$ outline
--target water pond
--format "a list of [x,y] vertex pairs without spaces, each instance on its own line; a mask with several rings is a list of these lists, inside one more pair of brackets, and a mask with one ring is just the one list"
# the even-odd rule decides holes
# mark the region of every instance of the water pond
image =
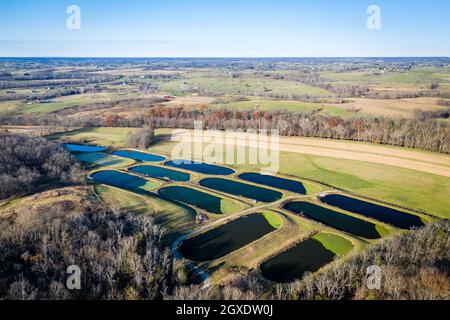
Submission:
[[166,166],[174,167],[175,168],[182,169],[208,175],[230,175],[235,173],[235,171],[229,168],[224,167],[216,165],[209,164],[203,163],[199,163],[187,160],[173,160],[165,163]]
[[283,178],[269,175],[264,175],[257,173],[244,173],[239,175],[240,179],[259,184],[265,185],[271,187],[289,191],[301,194],[306,194],[306,190],[302,183],[297,181]]
[[262,275],[271,281],[284,283],[291,282],[297,279],[301,279],[306,272],[314,272],[332,261],[336,256],[332,251],[328,249],[319,241],[313,238],[309,239],[274,257],[263,263],[260,267]]
[[101,152],[107,150],[107,148],[106,147],[96,146],[85,145],[73,144],[63,144],[63,147],[70,152],[76,153],[81,152]]
[[181,202],[192,205],[205,210],[212,213],[219,214],[224,213],[222,209],[222,202],[226,200],[219,197],[206,193],[200,191],[192,188],[180,186],[169,186],[159,190],[159,194],[164,197]]
[[186,182],[190,180],[190,174],[161,167],[148,165],[141,165],[129,169],[130,172],[137,173],[146,176],[155,178],[172,180],[173,181]]
[[377,229],[376,225],[372,223],[346,214],[331,210],[330,209],[306,202],[298,201],[294,202],[290,202],[284,205],[284,208],[290,211],[304,216],[308,218],[334,228],[340,230],[369,239],[377,239],[381,238],[381,235]]
[[277,191],[260,187],[255,186],[248,184],[230,180],[218,178],[208,178],[200,181],[200,185],[212,189],[235,195],[237,196],[241,196],[258,201],[267,202],[267,203],[276,201],[282,198],[282,193]]
[[259,213],[243,217],[229,223],[187,240],[180,245],[180,251],[183,256],[191,260],[202,262],[216,259],[224,256],[231,252],[235,251],[275,230],[275,228],[271,225],[263,214]]
[[145,192],[157,187],[157,184],[151,181],[129,174],[118,171],[112,170],[106,170],[102,171],[98,171],[92,175],[92,179],[100,183],[124,189],[136,192]]
[[413,227],[420,227],[424,226],[423,221],[417,216],[401,211],[354,198],[336,194],[331,194],[324,197],[320,198],[321,201],[329,205],[340,208],[344,210],[358,214],[375,219],[402,229],[409,229]]

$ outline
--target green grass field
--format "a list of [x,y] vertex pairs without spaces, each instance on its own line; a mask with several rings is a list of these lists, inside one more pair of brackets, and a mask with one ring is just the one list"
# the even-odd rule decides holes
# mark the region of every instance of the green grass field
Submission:
[[266,211],[262,213],[266,219],[273,228],[278,229],[282,226],[282,219],[277,215],[272,212]]
[[184,83],[188,83],[192,87],[197,87],[206,90],[210,93],[217,94],[242,94],[251,96],[253,95],[276,94],[288,94],[318,96],[332,96],[332,93],[323,89],[291,81],[262,77],[263,76],[256,77],[250,74],[243,74],[238,78],[234,78],[228,73],[211,70],[207,71],[201,71],[191,72],[183,74],[182,78],[168,82],[161,81],[155,83],[164,91],[175,93],[183,88]]
[[55,98],[50,100],[50,102],[39,103],[35,103],[30,105],[26,104],[20,107],[20,113],[25,114],[36,113],[45,114],[70,108],[77,106],[85,105],[91,103],[98,103],[110,101],[116,96],[114,94],[104,93],[97,93],[95,94],[86,94],[74,95],[62,97]]
[[250,101],[244,101],[242,102],[214,104],[209,106],[209,108],[214,109],[224,109],[240,111],[247,110],[260,110],[264,111],[285,110],[289,111],[298,112],[321,110],[321,113],[338,116],[347,116],[351,114],[351,113],[344,109],[344,105],[342,108],[333,106],[328,106],[324,104],[313,103],[309,103],[293,101],[279,101],[257,100]]
[[450,75],[448,69],[440,68],[421,67],[407,71],[389,72],[379,73],[374,74],[370,72],[342,72],[338,73],[332,72],[324,72],[320,75],[326,79],[327,79],[340,84],[351,84],[355,85],[363,83],[366,84],[383,87],[391,87],[408,88],[427,89],[433,81],[437,81],[447,83]]
[[136,131],[138,129],[130,128],[89,128],[53,135],[48,137],[49,139],[90,144],[117,148],[121,148],[126,147],[126,141],[128,133]]
[[340,236],[333,234],[329,233],[325,233],[321,232],[311,238],[317,240],[322,243],[324,247],[333,252],[339,257],[343,257],[353,249],[353,244],[348,240]]

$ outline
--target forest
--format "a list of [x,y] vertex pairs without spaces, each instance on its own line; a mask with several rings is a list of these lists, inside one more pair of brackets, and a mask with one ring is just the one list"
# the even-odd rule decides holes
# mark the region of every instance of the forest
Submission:
[[64,183],[81,181],[81,173],[80,166],[72,156],[60,145],[43,138],[34,138],[15,134],[5,133],[0,133],[0,199],[25,194],[29,192],[37,190],[47,183],[52,182],[59,182]]
[[[153,222],[152,218],[111,209],[97,203],[87,207],[73,209],[60,206],[53,206],[47,209],[45,213],[38,213],[16,218],[13,223],[6,221],[0,224],[0,299],[19,300],[63,300],[72,299],[95,300],[111,299],[116,300],[161,299],[166,295],[170,295],[172,289],[184,277],[184,268],[182,264],[174,262],[169,249],[162,247],[161,240],[164,231]],[[70,290],[66,287],[67,269],[69,265],[77,265],[81,270],[81,285],[79,290]]]

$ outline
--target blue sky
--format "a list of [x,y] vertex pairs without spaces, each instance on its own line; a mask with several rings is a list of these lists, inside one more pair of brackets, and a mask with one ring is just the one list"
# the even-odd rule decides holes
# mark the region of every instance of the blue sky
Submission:
[[[308,0],[225,0],[221,1],[209,0],[70,0],[0,0],[0,56],[103,57],[308,57],[371,56],[450,56],[450,0],[431,0],[427,1],[413,0]],[[67,30],[67,7],[73,3],[81,8],[81,30]],[[366,25],[368,5],[377,4],[381,9],[381,30],[369,30]]]

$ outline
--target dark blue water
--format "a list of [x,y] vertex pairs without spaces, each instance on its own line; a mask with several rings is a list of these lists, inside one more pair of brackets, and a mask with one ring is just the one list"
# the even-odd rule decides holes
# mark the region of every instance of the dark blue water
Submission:
[[301,182],[296,181],[279,177],[272,176],[268,175],[264,175],[257,173],[244,173],[239,175],[239,178],[243,180],[276,188],[290,191],[301,194],[306,194],[306,190]]
[[209,188],[239,196],[242,196],[251,199],[263,202],[273,202],[278,200],[282,198],[282,193],[272,190],[243,183],[219,178],[208,178],[200,181],[200,185]]
[[275,230],[266,219],[263,214],[258,213],[243,217],[202,234],[193,238],[186,240],[180,247],[180,251],[185,258],[196,261],[207,261],[216,259],[245,246],[254,241]]
[[151,177],[162,179],[169,179],[175,181],[186,182],[190,180],[190,174],[161,167],[148,165],[140,165],[142,166],[137,166],[129,169],[129,171]]
[[120,150],[112,153],[114,155],[127,158],[128,158],[139,161],[146,162],[160,162],[166,159],[165,158],[165,157],[148,153],[130,150]]
[[387,207],[345,196],[336,194],[332,194],[321,198],[320,200],[325,203],[342,209],[351,212],[363,215],[394,226],[403,229],[409,229],[413,227],[421,227],[425,225],[420,218],[414,215]]
[[172,167],[191,171],[209,175],[230,175],[235,173],[235,171],[231,169],[225,167],[214,165],[203,163],[197,163],[192,161],[186,160],[173,160],[165,163],[165,165]]
[[64,148],[70,152],[101,152],[107,150],[107,148],[106,147],[94,146],[85,145],[71,144],[63,144]]
[[272,281],[284,283],[293,281],[302,278],[305,272],[314,272],[335,259],[335,254],[331,251],[325,248],[318,240],[313,239],[309,239],[268,260],[261,265],[261,272],[264,277]]
[[285,204],[284,208],[288,210],[329,226],[346,232],[369,239],[378,239],[382,237],[376,229],[376,225],[370,222],[360,219],[313,204],[307,202],[298,201]]
[[140,192],[141,191],[146,191],[140,188],[144,187],[148,182],[148,181],[142,178],[132,175],[113,170],[103,170],[105,171],[100,171],[93,174],[92,177],[97,182],[129,190],[134,191]]
[[205,210],[212,213],[218,214],[222,214],[221,203],[222,199],[213,195],[196,190],[191,188],[180,186],[171,186],[160,189],[158,192],[161,196],[174,200],[183,202],[197,207]]

